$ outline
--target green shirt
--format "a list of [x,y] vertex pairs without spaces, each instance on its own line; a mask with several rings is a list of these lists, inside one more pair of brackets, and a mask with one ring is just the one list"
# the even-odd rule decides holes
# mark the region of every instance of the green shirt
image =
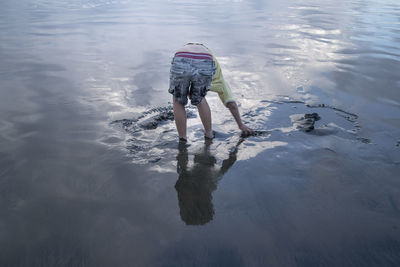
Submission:
[[207,53],[211,54],[215,63],[216,71],[213,77],[212,82],[210,87],[210,91],[216,92],[219,96],[224,105],[226,105],[230,102],[235,102],[229,85],[224,79],[220,66],[217,60],[210,49],[204,45],[200,43],[191,43],[193,42],[187,44],[177,51],[188,52]]
[[216,66],[216,71],[213,77],[211,85],[210,90],[211,91],[218,93],[219,96],[224,105],[226,105],[230,102],[235,102],[235,100],[233,97],[230,87],[226,81],[225,81],[219,64],[217,60],[213,54],[213,58]]

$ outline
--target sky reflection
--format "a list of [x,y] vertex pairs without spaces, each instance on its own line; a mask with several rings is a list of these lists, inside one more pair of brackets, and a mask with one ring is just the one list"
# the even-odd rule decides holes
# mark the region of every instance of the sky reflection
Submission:
[[[399,196],[400,78],[399,21],[400,7],[397,0],[367,1],[225,1],[49,0],[2,0],[0,4],[0,173],[0,266],[54,266],[58,265],[121,266],[131,265],[146,266],[294,266],[399,265]],[[263,134],[241,139],[239,130],[229,112],[211,92],[207,97],[213,112],[213,126],[217,134],[211,145],[205,144],[200,120],[195,109],[188,106],[189,146],[179,150],[174,122],[170,119],[160,121],[155,129],[123,126],[146,113],[150,121],[169,109],[171,98],[167,91],[169,69],[174,50],[189,41],[202,41],[213,50],[232,89],[246,123]],[[300,131],[296,125],[299,118],[314,112],[321,116],[312,132]]]

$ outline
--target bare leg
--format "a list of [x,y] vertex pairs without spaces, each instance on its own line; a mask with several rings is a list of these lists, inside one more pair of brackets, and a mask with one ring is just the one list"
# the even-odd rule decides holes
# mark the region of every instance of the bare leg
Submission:
[[176,127],[178,132],[179,138],[182,138],[187,139],[186,133],[187,129],[186,120],[187,120],[185,107],[181,104],[173,97],[173,106],[174,116]]
[[204,128],[205,134],[205,136],[209,138],[213,138],[212,124],[211,115],[211,111],[209,106],[208,103],[204,97],[201,102],[197,105],[198,111]]

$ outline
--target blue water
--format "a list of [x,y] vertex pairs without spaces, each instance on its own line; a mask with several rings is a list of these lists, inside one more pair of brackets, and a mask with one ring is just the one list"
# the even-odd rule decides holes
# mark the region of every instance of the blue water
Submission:
[[[400,57],[400,5],[396,0],[368,1],[229,1],[92,1],[2,0],[0,8],[0,266],[398,266],[400,262]],[[237,101],[243,120],[261,134],[243,139],[229,112],[212,91],[206,96],[212,110],[213,127],[217,134],[212,143],[204,142],[201,123],[194,107],[188,106],[188,146],[179,147],[168,94],[169,68],[174,51],[188,41],[204,42],[214,52]],[[302,117],[317,112],[321,118],[310,133],[301,130]]]

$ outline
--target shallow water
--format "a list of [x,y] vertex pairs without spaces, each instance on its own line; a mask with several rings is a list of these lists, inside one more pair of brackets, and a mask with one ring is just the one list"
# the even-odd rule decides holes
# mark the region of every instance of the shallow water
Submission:
[[[398,266],[400,262],[400,51],[400,5],[396,0],[368,1],[228,1],[144,1],[124,0],[20,1],[2,0],[0,7],[0,266]],[[171,111],[170,96],[167,92],[169,67],[173,51],[188,41],[202,41],[213,50],[238,102],[244,121],[258,132],[255,136],[242,137],[229,113],[212,91],[206,96],[212,109],[215,140],[205,143],[196,108],[188,106],[188,145],[179,146]],[[319,114],[311,132],[304,114]]]

